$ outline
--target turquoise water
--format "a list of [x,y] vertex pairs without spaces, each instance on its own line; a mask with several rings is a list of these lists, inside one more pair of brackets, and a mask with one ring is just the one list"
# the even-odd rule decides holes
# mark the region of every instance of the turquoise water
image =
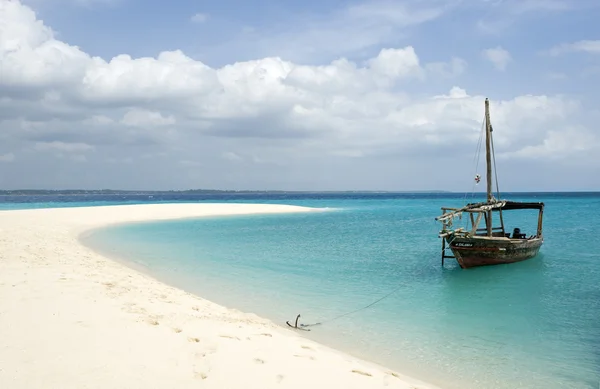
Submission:
[[[395,290],[393,294],[372,307],[315,327],[302,335],[446,388],[583,388],[599,388],[600,378],[600,243],[598,239],[600,196],[577,197],[549,195],[519,198],[545,202],[545,243],[538,258],[516,264],[461,270],[451,258],[442,269],[440,265],[441,240],[436,237],[440,226],[433,220],[442,206],[463,205],[460,198],[325,199],[286,201],[291,204],[336,208],[325,213],[229,217],[133,224],[97,230],[84,239],[85,243],[112,255],[131,261],[159,279],[200,295],[218,303],[267,317],[283,325],[300,313],[302,323],[320,322],[363,307]],[[519,226],[526,233],[534,230],[536,213],[526,214],[527,220],[517,211],[504,216],[510,228]]]

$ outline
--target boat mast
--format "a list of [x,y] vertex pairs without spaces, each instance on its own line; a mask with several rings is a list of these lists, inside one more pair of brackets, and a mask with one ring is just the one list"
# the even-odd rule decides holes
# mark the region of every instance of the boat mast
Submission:
[[[486,161],[487,169],[486,173],[487,185],[487,202],[490,202],[492,199],[492,175],[491,152],[491,128],[489,108],[489,101],[487,97],[485,100],[485,116],[486,138]],[[486,223],[487,231],[487,237],[492,235],[492,210],[487,211]]]

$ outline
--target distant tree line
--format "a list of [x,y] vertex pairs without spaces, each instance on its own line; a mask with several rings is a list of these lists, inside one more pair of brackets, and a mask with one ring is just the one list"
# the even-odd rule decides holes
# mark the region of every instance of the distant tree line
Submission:
[[157,191],[150,190],[146,191],[128,190],[113,190],[109,189],[95,190],[85,190],[81,189],[63,190],[28,189],[16,189],[14,190],[0,190],[0,195],[85,195],[141,195],[164,194],[200,194],[223,193],[291,193],[284,191],[263,191],[241,190],[219,190],[201,189]]
[[60,195],[149,195],[172,194],[265,194],[322,193],[340,194],[357,193],[379,193],[383,194],[388,193],[451,193],[444,191],[355,191],[351,190],[345,191],[295,191],[273,190],[224,190],[202,189],[176,190],[148,190],[144,191],[128,190],[114,190],[110,189],[92,190],[75,189],[67,190],[26,189],[16,189],[14,190],[0,190],[0,195],[25,195],[29,196],[44,195],[51,195],[55,196]]

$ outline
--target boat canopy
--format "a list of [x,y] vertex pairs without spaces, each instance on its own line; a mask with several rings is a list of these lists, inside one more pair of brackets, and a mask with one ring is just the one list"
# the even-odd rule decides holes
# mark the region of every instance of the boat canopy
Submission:
[[545,207],[543,202],[523,202],[509,201],[505,201],[505,205],[501,208],[504,210],[528,209],[534,209],[541,210]]
[[530,209],[534,209],[542,211],[544,207],[544,202],[524,202],[501,200],[502,201],[493,200],[495,201],[487,202],[471,203],[459,209],[443,208],[444,211],[451,211],[436,218],[436,220],[441,221],[447,220],[457,216],[465,212],[484,212],[496,210],[509,210]]

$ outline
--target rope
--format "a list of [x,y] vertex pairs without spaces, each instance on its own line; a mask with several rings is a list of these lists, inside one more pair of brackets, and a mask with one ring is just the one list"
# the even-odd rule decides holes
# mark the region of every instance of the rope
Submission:
[[502,198],[500,196],[498,180],[496,165],[495,154],[493,138],[492,132],[491,136],[492,142],[491,141],[492,147],[492,153],[494,169],[494,172],[496,184],[497,197],[498,199]]
[[[484,118],[481,127],[479,139],[477,145],[475,154],[473,159],[475,163],[475,173],[476,175],[477,171],[480,159],[483,134],[485,129],[485,116]],[[474,191],[476,184],[475,182],[472,187],[471,193],[471,197],[472,199],[474,195]],[[466,204],[466,200],[467,194],[465,194],[465,206]]]
[[401,285],[394,289],[390,292],[369,304],[358,309],[344,313],[330,319],[310,324],[300,324],[298,327],[297,320],[300,315],[297,316],[296,322],[296,326],[291,326],[289,322],[287,322],[288,325],[295,328],[303,327],[310,327],[320,325],[334,321],[358,312],[362,311],[371,307],[382,301],[395,293],[405,285]]
[[[482,122],[478,141],[475,153],[473,160],[475,164],[475,169],[474,174],[477,174],[478,167],[480,160],[483,135],[485,131],[485,114]],[[471,196],[470,201],[472,202],[474,196],[476,183],[474,182],[472,186],[471,192]],[[464,204],[465,207],[468,202],[467,198],[469,194],[465,193],[463,200]],[[465,222],[467,223],[467,228],[469,223],[469,219]]]

